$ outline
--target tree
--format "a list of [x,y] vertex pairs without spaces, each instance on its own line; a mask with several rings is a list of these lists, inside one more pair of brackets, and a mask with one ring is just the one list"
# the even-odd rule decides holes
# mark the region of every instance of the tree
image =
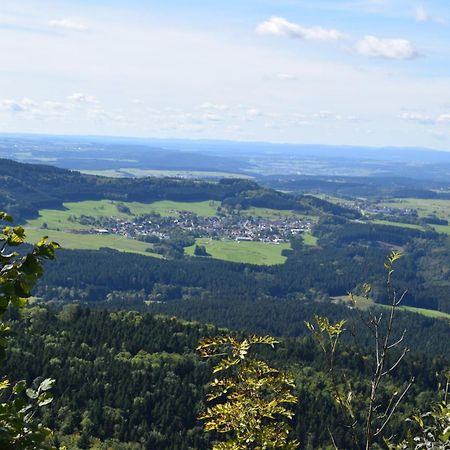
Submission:
[[[22,256],[11,249],[21,247],[25,242],[25,230],[21,227],[8,226],[3,227],[0,236],[0,363],[4,357],[9,329],[4,320],[4,316],[7,310],[12,307],[20,309],[24,307],[33,287],[43,272],[42,261],[46,259],[53,259],[59,245],[54,242],[47,242],[46,238],[41,239],[34,247],[32,251]],[[13,450],[28,449],[35,449],[44,450],[53,448],[50,442],[51,431],[36,421],[34,417],[39,409],[52,401],[50,390],[55,380],[45,379],[35,389],[26,387],[25,380],[12,384],[6,376],[0,382],[0,448]],[[0,211],[0,221],[12,223],[12,217]]]
[[203,257],[212,256],[206,251],[206,247],[202,245],[196,245],[194,251],[194,255]]
[[[406,347],[402,347],[406,331],[405,329],[398,338],[394,336],[394,321],[397,310],[408,291],[398,294],[392,283],[395,262],[401,258],[401,253],[393,251],[388,257],[384,264],[386,271],[386,287],[389,304],[387,318],[384,320],[384,312],[374,311],[369,311],[368,316],[360,315],[362,321],[372,334],[374,344],[375,362],[372,373],[368,401],[367,411],[362,420],[358,419],[353,412],[352,401],[355,395],[344,374],[339,378],[334,362],[339,339],[345,329],[345,320],[332,325],[326,317],[315,316],[315,324],[305,322],[308,328],[314,336],[326,358],[332,383],[333,397],[342,412],[347,426],[351,429],[354,448],[369,450],[373,448],[374,440],[382,438],[382,434],[395,412],[414,382],[414,377],[402,388],[401,392],[394,392],[387,402],[380,399],[380,389],[384,381],[399,365],[410,350]],[[364,284],[363,289],[365,298],[369,301],[371,289],[370,285]],[[359,311],[356,297],[350,292],[349,297],[355,308]],[[331,434],[334,447],[337,447]],[[345,390],[340,386],[345,386]]]
[[213,373],[218,377],[210,384],[211,390],[206,399],[214,405],[207,408],[198,418],[204,422],[205,432],[214,431],[225,436],[225,442],[214,443],[213,450],[255,450],[274,449],[295,450],[299,445],[297,441],[288,442],[290,428],[285,419],[293,418],[293,412],[287,407],[297,402],[297,398],[293,395],[294,381],[290,376],[271,367],[266,362],[248,356],[249,351],[255,344],[264,344],[272,347],[278,342],[272,337],[251,336],[241,341],[229,336],[202,339],[197,348],[203,358],[219,357],[220,361],[213,367]]

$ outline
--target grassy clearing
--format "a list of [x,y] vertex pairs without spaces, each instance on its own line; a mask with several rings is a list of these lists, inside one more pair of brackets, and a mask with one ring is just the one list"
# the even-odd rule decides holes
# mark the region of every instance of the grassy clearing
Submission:
[[310,246],[317,246],[317,241],[318,239],[310,233],[304,233],[302,234],[303,240],[305,245]]
[[148,204],[136,202],[121,202],[106,200],[92,201],[72,202],[64,203],[64,209],[60,210],[55,210],[45,209],[40,211],[40,215],[37,219],[29,220],[26,224],[27,228],[42,228],[46,223],[49,230],[65,231],[90,228],[80,224],[69,220],[69,216],[78,216],[83,215],[97,217],[129,217],[129,215],[118,211],[117,206],[120,202],[128,207],[133,215],[139,215],[151,213],[157,213],[163,216],[178,216],[181,211],[189,211],[201,216],[210,217],[216,215],[216,210],[220,203],[212,201],[196,202],[186,202],[160,201]]
[[[331,203],[341,205],[352,206],[354,205],[355,201],[350,199],[346,199],[326,194],[309,194],[320,199],[325,200]],[[359,198],[363,200],[365,199],[363,198]]]
[[[40,217],[30,220],[25,224],[29,237],[29,242],[35,241],[43,235],[48,235],[52,239],[60,243],[63,247],[71,249],[98,249],[102,247],[107,247],[127,252],[133,252],[153,256],[158,256],[144,251],[148,248],[152,248],[149,244],[115,235],[95,235],[74,233],[74,231],[92,228],[69,220],[70,216],[117,217],[131,217],[117,209],[119,202],[129,208],[132,215],[139,215],[151,213],[156,213],[162,216],[178,216],[181,211],[189,211],[200,216],[209,217],[215,216],[220,202],[216,201],[190,202],[160,201],[149,204],[136,202],[120,202],[108,200],[64,203],[64,209],[58,210],[45,209],[40,211]],[[276,245],[257,242],[210,241],[206,238],[208,252],[212,254],[214,258],[256,264],[283,264],[286,258],[281,255],[281,251],[285,248],[290,248],[289,244]],[[279,211],[263,208],[253,208],[247,211],[245,215],[257,215],[271,219],[296,216],[305,217],[286,210]],[[317,239],[309,233],[303,233],[305,245],[317,246]],[[187,250],[187,254],[193,254],[194,246]]]
[[298,213],[292,210],[278,210],[266,208],[252,207],[245,210],[240,211],[241,216],[250,217],[260,217],[265,218],[270,220],[274,220],[286,218],[294,218],[314,220],[318,220],[319,216],[311,216]]
[[[450,314],[443,312],[421,308],[406,306],[399,306],[399,310],[407,312],[416,313],[420,314],[424,316],[432,318],[450,320]],[[391,308],[387,305],[376,304],[371,300],[361,296],[354,296],[358,308],[365,311],[372,307],[386,309]],[[332,297],[332,301],[339,304],[346,304],[350,305],[350,301],[348,296],[339,296],[335,297]]]
[[[291,244],[271,244],[260,242],[243,242],[228,240],[214,240],[207,238],[200,238],[196,240],[196,244],[205,246],[206,250],[213,258],[218,259],[235,262],[263,265],[268,265],[283,264],[286,259],[281,253],[283,249],[289,249]],[[193,256],[195,245],[185,249],[186,254]]]
[[189,202],[161,201],[146,205],[147,208],[163,216],[178,216],[180,211],[188,211],[203,217],[213,217],[217,215],[217,207],[220,206],[220,202],[218,201]]
[[27,242],[32,243],[36,242],[44,235],[48,235],[50,239],[59,243],[63,248],[72,249],[97,250],[103,247],[115,249],[119,251],[135,253],[160,258],[161,256],[157,254],[146,252],[145,250],[153,246],[147,243],[114,235],[87,235],[71,233],[62,231],[52,230],[33,229],[27,228],[26,232],[27,236]]
[[425,199],[411,198],[405,198],[394,201],[381,203],[381,205],[389,207],[397,208],[412,209],[416,209],[420,217],[424,217],[429,215],[434,214],[443,219],[450,220],[450,201],[448,200]]
[[[425,199],[411,198],[406,198],[388,202],[379,203],[383,206],[396,208],[415,209],[420,217],[425,217],[433,214],[442,219],[450,221],[450,201],[448,200]],[[441,233],[450,234],[450,226],[434,225],[429,225],[431,226]]]
[[423,232],[423,227],[419,225],[415,224],[411,224],[407,223],[390,221],[386,220],[371,220],[371,222],[375,224],[393,226],[405,228],[415,229],[422,230]]

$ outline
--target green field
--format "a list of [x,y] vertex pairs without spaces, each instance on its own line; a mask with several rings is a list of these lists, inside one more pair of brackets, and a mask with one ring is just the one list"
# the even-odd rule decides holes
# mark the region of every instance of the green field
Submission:
[[[43,235],[47,235],[52,239],[60,243],[63,247],[71,249],[98,249],[102,247],[114,248],[121,251],[139,253],[151,256],[160,256],[145,252],[151,245],[143,242],[114,235],[80,234],[73,231],[92,228],[91,226],[83,225],[68,219],[72,216],[78,217],[82,215],[97,217],[120,217],[125,218],[130,216],[118,210],[118,204],[122,204],[130,209],[131,214],[135,216],[152,213],[156,213],[162,216],[178,216],[181,211],[188,211],[204,217],[214,217],[217,213],[218,201],[189,202],[161,201],[148,204],[136,202],[120,202],[108,200],[64,203],[64,209],[58,210],[42,209],[38,218],[27,221],[25,225],[30,242],[35,241]],[[258,242],[212,241],[199,239],[208,242],[207,249],[215,258],[224,260],[257,264],[283,264],[286,258],[281,255],[281,251],[285,248],[290,248],[290,244],[270,244]],[[288,210],[273,210],[265,208],[253,208],[242,213],[273,219],[292,216],[305,217]],[[305,245],[317,246],[317,239],[309,233],[303,233]],[[187,254],[193,254],[194,246],[187,249]]]
[[34,243],[38,241],[42,236],[47,235],[50,239],[59,243],[63,248],[70,249],[76,249],[97,250],[103,247],[115,249],[119,251],[137,253],[148,256],[160,258],[161,255],[147,252],[145,250],[152,247],[152,245],[141,241],[130,239],[115,235],[94,235],[78,234],[61,231],[51,230],[34,229],[26,228],[27,242]]
[[[443,312],[421,308],[406,306],[399,306],[398,308],[399,310],[413,313],[417,313],[427,317],[450,320],[450,314]],[[372,307],[381,308],[385,309],[390,308],[388,305],[375,304],[372,300],[369,300],[364,297],[355,295],[354,298],[355,298],[357,307],[362,310],[367,310]],[[337,297],[332,297],[333,302],[341,304],[350,304],[349,296],[339,296]]]
[[42,228],[46,222],[48,229],[63,231],[78,229],[85,229],[90,227],[69,220],[69,216],[79,216],[83,215],[97,217],[129,217],[129,215],[118,211],[117,206],[120,203],[128,207],[133,215],[139,215],[152,213],[156,213],[162,216],[178,216],[180,211],[190,211],[200,216],[211,217],[216,214],[216,210],[220,203],[212,201],[196,202],[188,202],[160,201],[152,203],[126,202],[120,202],[108,200],[103,200],[99,201],[92,201],[72,202],[64,203],[64,209],[58,210],[46,209],[40,210],[40,215],[37,219],[29,220],[26,224],[27,228]]
[[421,225],[405,223],[401,222],[397,222],[385,220],[371,220],[371,223],[382,225],[394,226],[399,227],[423,230],[423,228]]
[[138,253],[150,256],[160,257],[161,256],[144,251],[152,247],[151,244],[115,235],[78,234],[72,231],[93,228],[69,220],[69,216],[78,216],[83,215],[97,217],[130,217],[126,214],[119,212],[117,208],[118,203],[122,203],[129,208],[133,215],[139,215],[149,213],[157,213],[163,216],[178,216],[180,211],[190,211],[201,216],[214,216],[219,202],[189,202],[160,201],[149,204],[136,202],[118,202],[108,200],[88,201],[64,203],[64,209],[58,210],[42,209],[38,218],[27,221],[25,225],[29,242],[34,242],[44,235],[48,236],[59,243],[65,248],[72,249],[98,249],[102,247],[112,248],[121,251]]
[[[406,198],[393,201],[380,203],[381,206],[396,208],[415,209],[421,218],[426,217],[433,214],[442,219],[450,221],[450,201],[448,200],[425,199],[411,198]],[[450,234],[450,226],[434,225],[429,225],[431,226],[441,233]]]
[[252,207],[247,209],[239,211],[241,216],[250,217],[258,217],[265,218],[270,220],[274,220],[286,218],[291,218],[295,217],[301,219],[318,220],[319,216],[311,216],[298,213],[292,210],[278,210],[266,208]]
[[[268,265],[283,264],[286,259],[281,253],[283,249],[289,249],[291,244],[271,244],[260,242],[244,242],[229,240],[214,240],[207,238],[200,238],[196,240],[196,244],[205,246],[207,252],[214,258],[228,261],[262,265]],[[185,249],[186,254],[193,256],[195,245]]]
[[304,233],[301,235],[303,238],[304,244],[310,246],[317,246],[317,238],[310,233]]

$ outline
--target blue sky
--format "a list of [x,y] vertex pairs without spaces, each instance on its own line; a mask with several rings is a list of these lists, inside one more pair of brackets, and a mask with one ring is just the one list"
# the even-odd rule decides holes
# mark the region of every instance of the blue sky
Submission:
[[450,3],[443,1],[379,0],[230,0],[226,1],[174,0],[157,1],[139,0],[38,0],[2,0],[0,11],[0,132],[25,132],[248,140],[261,140],[277,142],[370,145],[422,146],[450,150]]

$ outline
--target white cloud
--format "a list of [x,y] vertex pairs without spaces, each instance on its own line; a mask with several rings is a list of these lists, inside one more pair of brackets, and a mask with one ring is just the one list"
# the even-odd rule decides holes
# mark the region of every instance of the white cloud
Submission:
[[397,117],[399,118],[406,121],[415,122],[423,124],[429,124],[434,122],[434,120],[429,116],[425,114],[416,112],[405,112],[401,114]]
[[446,113],[438,116],[437,121],[437,122],[441,123],[445,123],[450,122],[450,113]]
[[409,41],[405,39],[384,39],[369,35],[367,35],[357,43],[356,48],[361,55],[371,57],[376,57],[388,59],[403,60],[411,59],[417,57],[419,54]]
[[42,105],[46,109],[54,111],[62,111],[67,109],[67,107],[63,104],[59,102],[51,101],[44,101]]
[[256,32],[261,35],[269,35],[302,39],[309,41],[333,42],[341,39],[345,36],[340,32],[334,29],[327,29],[320,27],[306,27],[290,22],[284,18],[273,16],[268,20],[259,24],[256,29]]
[[203,113],[202,119],[206,121],[217,122],[222,121],[223,119],[223,117],[217,114],[208,112],[204,114]]
[[276,78],[280,80],[289,81],[297,80],[297,76],[296,76],[292,74],[284,73],[280,73],[276,75]]
[[97,100],[95,96],[92,96],[81,93],[75,93],[67,97],[68,100],[72,102],[79,103],[97,103]]
[[426,22],[430,21],[435,22],[441,24],[445,23],[444,22],[443,18],[431,15],[423,6],[420,6],[416,8],[415,17],[417,22]]
[[51,117],[57,118],[62,116],[62,112],[67,109],[64,104],[52,101],[43,101],[42,103],[38,103],[31,99],[27,98],[23,98],[22,100],[6,99],[0,101],[0,111],[2,111],[13,115],[16,114],[20,114],[27,118],[36,119],[40,120]]
[[1,110],[12,113],[18,113],[29,112],[37,108],[37,104],[32,100],[27,98],[24,98],[20,101],[12,99],[5,99],[0,102],[0,106]]
[[88,30],[87,26],[79,22],[74,21],[69,19],[62,19],[58,20],[53,20],[48,23],[52,27],[61,29],[69,31],[83,32]]
[[312,116],[315,118],[322,119],[327,119],[334,118],[334,114],[330,111],[326,110],[322,110]]
[[229,108],[228,105],[224,104],[218,104],[207,102],[206,102],[200,105],[200,109],[211,110],[224,111],[228,109]]
[[429,14],[428,13],[423,6],[419,6],[418,8],[417,6],[415,17],[416,15],[416,20],[419,22],[424,22],[429,20],[430,18]]
[[106,122],[104,123],[112,122],[122,124],[127,122],[125,116],[119,113],[111,113],[99,107],[95,107],[88,110],[87,113],[87,118],[91,120],[98,122]]
[[255,108],[251,108],[246,111],[246,115],[249,117],[254,117],[261,116],[261,111]]

